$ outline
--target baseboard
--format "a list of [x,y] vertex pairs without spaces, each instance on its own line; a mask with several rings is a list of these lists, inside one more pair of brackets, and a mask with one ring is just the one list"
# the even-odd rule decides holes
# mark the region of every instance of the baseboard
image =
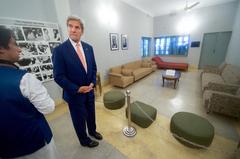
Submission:
[[195,65],[189,65],[189,69],[194,70],[198,70],[198,67]]

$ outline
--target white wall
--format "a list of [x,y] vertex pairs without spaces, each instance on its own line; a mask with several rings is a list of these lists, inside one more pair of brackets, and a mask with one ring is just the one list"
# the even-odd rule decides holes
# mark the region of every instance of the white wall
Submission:
[[59,28],[61,32],[61,34],[62,40],[66,40],[68,37],[67,33],[66,20],[69,15],[70,15],[70,7],[69,0],[54,0],[55,8],[57,14],[57,18],[59,26]]
[[232,38],[231,38],[228,50],[228,53],[226,58],[226,62],[229,63],[234,64],[240,66],[240,2],[239,0],[238,5],[237,14],[236,14],[234,26],[233,27]]
[[[191,16],[194,20],[196,23],[196,28],[190,34],[191,41],[201,41],[201,45],[202,44],[203,34],[206,33],[212,32],[231,31],[234,21],[237,5],[236,7],[237,2],[230,2],[232,3],[227,3],[211,7],[202,8],[193,10],[189,12],[184,12],[178,13],[175,15],[170,15],[155,17],[154,20],[154,36],[157,37],[163,35],[180,35],[181,33],[180,34],[178,30],[179,22],[186,16]],[[198,67],[200,56],[201,46],[198,48],[191,48],[189,49],[189,53],[187,57],[165,56],[163,58],[164,60],[169,61],[187,62],[191,65],[195,67]]]
[[[121,1],[115,0],[70,0],[70,6],[72,14],[76,14],[83,18],[85,22],[85,34],[83,39],[93,45],[94,48],[97,65],[102,77],[102,80],[106,80],[108,71],[110,67],[116,66],[131,61],[136,60],[141,58],[140,49],[141,36],[148,36],[152,37],[153,33],[153,18],[148,16],[140,11],[128,5]],[[121,46],[118,51],[110,51],[109,37],[109,33],[119,33],[119,39],[121,34],[127,34],[129,39],[129,46],[128,50],[121,50]],[[101,14],[104,7],[105,14]]]
[[0,16],[3,17],[7,17],[23,19],[35,20],[40,21],[53,22],[57,22],[56,15],[56,13],[53,1],[52,0],[48,1],[50,0],[1,0],[0,11]]

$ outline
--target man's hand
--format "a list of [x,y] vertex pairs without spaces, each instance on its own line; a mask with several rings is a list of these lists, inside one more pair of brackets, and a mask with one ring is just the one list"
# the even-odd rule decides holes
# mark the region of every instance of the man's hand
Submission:
[[92,83],[88,86],[81,86],[78,91],[78,93],[86,93],[90,92],[93,88],[94,84]]

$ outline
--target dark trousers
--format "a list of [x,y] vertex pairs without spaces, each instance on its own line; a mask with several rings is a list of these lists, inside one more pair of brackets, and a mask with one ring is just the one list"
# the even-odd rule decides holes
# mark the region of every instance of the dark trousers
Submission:
[[94,134],[96,131],[95,112],[95,104],[94,99],[89,99],[89,97],[87,95],[85,99],[84,97],[83,100],[81,104],[74,104],[68,103],[69,108],[73,124],[74,127],[79,140],[81,144],[86,144],[90,142],[92,140],[87,136],[86,129],[86,124],[87,126],[89,135],[90,134]]

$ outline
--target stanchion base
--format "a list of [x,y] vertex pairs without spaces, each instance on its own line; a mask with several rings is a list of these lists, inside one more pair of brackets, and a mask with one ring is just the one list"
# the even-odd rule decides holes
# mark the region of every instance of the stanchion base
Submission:
[[136,135],[136,133],[137,133],[135,128],[134,127],[130,127],[126,126],[128,127],[123,128],[123,134],[128,137],[132,137]]

